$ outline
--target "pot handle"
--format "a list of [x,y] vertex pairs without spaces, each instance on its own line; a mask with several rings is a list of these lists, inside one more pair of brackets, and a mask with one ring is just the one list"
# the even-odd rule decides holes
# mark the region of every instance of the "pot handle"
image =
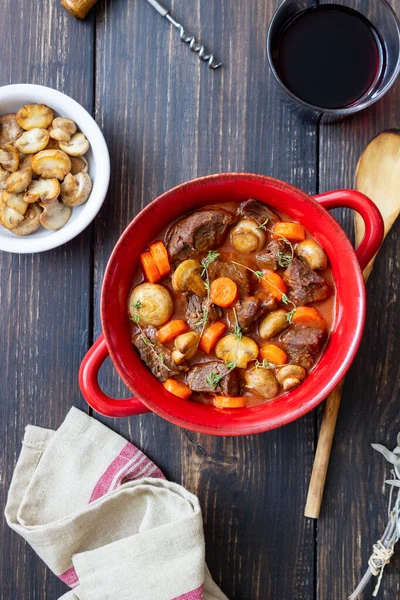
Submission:
[[108,417],[121,417],[132,416],[150,412],[150,411],[141,401],[136,398],[131,398],[124,400],[119,400],[113,399],[106,395],[100,388],[98,381],[98,373],[102,364],[109,355],[108,349],[102,333],[97,340],[86,354],[81,364],[79,372],[79,384],[82,393],[89,405],[97,412]]
[[366,268],[379,249],[384,237],[384,225],[381,213],[377,207],[366,195],[354,190],[343,189],[324,193],[314,196],[314,199],[320,203],[324,208],[328,210],[341,207],[348,207],[358,212],[364,221],[365,229],[364,237],[355,251],[358,260],[362,271]]

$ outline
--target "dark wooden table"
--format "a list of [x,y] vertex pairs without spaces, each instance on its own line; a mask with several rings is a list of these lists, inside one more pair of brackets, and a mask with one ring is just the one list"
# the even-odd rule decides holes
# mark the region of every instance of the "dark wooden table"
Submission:
[[[116,240],[135,214],[162,191],[194,177],[224,171],[247,171],[266,174],[288,181],[311,194],[353,185],[356,162],[367,142],[381,130],[400,125],[400,80],[381,103],[361,115],[339,124],[321,127],[302,122],[283,105],[272,82],[266,58],[266,30],[279,0],[168,0],[175,14],[224,61],[225,69],[212,73],[178,40],[176,31],[160,19],[144,0],[102,0],[84,23],[76,21],[60,7],[57,0],[3,0],[0,21],[0,85],[19,82],[47,84],[69,94],[91,111],[105,134],[112,160],[111,185],[103,208],[91,227],[65,247],[35,256],[0,254],[0,373],[1,505],[2,511],[26,423],[57,428],[72,405],[88,410],[78,388],[77,373],[82,358],[100,332],[99,299],[104,268]],[[386,468],[369,446],[374,440],[394,446],[399,424],[399,364],[400,222],[385,243],[368,286],[368,320],[361,349],[347,377],[321,517],[317,523],[302,517],[312,465],[321,411],[314,411],[295,423],[263,435],[223,439],[186,432],[152,415],[120,420],[100,419],[142,448],[172,478],[199,495],[204,512],[208,564],[214,577],[231,600],[344,600],[352,590],[384,525],[386,504],[382,486]],[[1,532],[1,600],[53,600],[67,590],[3,521]],[[392,560],[379,598],[399,599],[399,559]],[[102,371],[103,389],[121,398],[128,394],[108,363]],[[349,232],[352,217],[347,211],[336,211],[337,217]]]

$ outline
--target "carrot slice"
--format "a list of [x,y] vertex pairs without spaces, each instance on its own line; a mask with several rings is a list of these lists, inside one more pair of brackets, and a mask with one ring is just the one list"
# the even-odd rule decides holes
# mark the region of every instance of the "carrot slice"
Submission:
[[213,351],[217,343],[224,333],[227,328],[227,324],[223,322],[217,321],[207,328],[201,338],[199,346],[202,351],[209,354]]
[[210,298],[213,303],[220,307],[227,308],[233,305],[236,300],[238,296],[238,291],[236,283],[231,279],[227,277],[221,277],[214,280],[211,285],[210,292]]
[[282,295],[287,293],[287,288],[286,284],[280,275],[274,271],[270,270],[263,271],[263,276],[260,280],[261,287],[267,291],[274,297],[280,301],[282,300]]
[[154,283],[158,282],[161,278],[160,273],[156,265],[150,252],[147,251],[141,254],[140,259],[145,276],[150,283]]
[[163,277],[168,274],[171,270],[167,249],[166,248],[162,241],[159,241],[154,243],[149,246],[149,250],[154,261],[160,273],[161,277]]
[[185,400],[189,398],[192,392],[192,391],[187,385],[180,381],[176,380],[172,378],[168,378],[163,384],[166,390],[172,394],[180,398]]
[[300,324],[323,329],[327,329],[326,323],[320,312],[316,308],[310,307],[297,307],[292,317],[292,322],[296,324]]
[[187,324],[182,320],[178,319],[176,320],[172,320],[163,326],[158,330],[158,337],[161,343],[165,343],[174,339],[181,334],[186,332],[189,328]]
[[243,408],[247,406],[248,398],[244,397],[215,396],[214,399],[214,405],[218,408]]
[[305,240],[306,236],[304,227],[301,224],[292,222],[279,222],[274,225],[273,230],[274,239],[278,239],[283,236],[292,242],[299,242]]
[[265,344],[260,350],[260,356],[262,360],[266,359],[269,362],[273,363],[277,365],[286,364],[288,360],[286,353],[278,346],[274,344]]

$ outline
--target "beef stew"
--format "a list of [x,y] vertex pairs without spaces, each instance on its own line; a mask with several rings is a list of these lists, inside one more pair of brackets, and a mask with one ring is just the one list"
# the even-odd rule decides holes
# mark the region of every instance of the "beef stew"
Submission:
[[209,403],[221,408],[244,407],[278,399],[280,395],[300,385],[316,364],[324,351],[334,319],[334,282],[325,252],[302,226],[254,199],[239,204],[231,202],[199,210],[174,223],[157,238],[141,256],[141,267],[137,270],[129,300],[128,312],[132,323],[133,345],[153,375],[162,382],[168,391],[184,399]]

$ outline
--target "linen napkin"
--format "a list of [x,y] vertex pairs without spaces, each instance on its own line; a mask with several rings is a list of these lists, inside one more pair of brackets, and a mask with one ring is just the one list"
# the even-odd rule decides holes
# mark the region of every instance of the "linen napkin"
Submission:
[[73,407],[58,431],[27,426],[20,456],[11,482],[5,514],[9,526],[22,536],[56,575],[72,589],[61,598],[69,600],[228,600],[211,578],[205,563],[205,549],[201,509],[197,498],[182,487],[165,479],[161,471],[138,449],[94,419]]

